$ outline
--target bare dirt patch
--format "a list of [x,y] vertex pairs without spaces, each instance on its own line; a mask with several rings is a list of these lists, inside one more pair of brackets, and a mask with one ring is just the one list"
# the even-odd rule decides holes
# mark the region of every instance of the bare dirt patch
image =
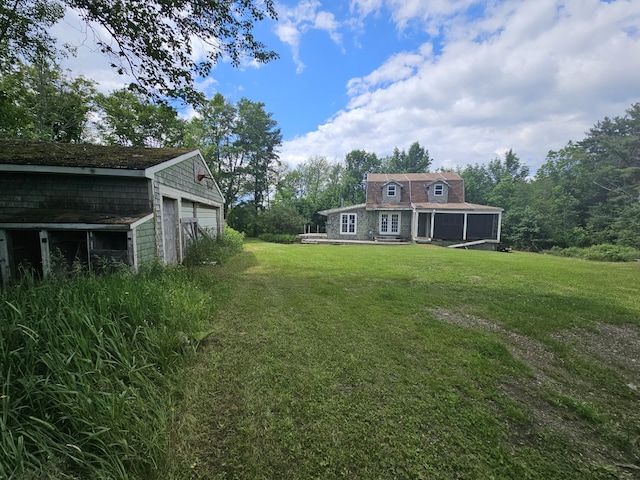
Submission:
[[[612,438],[625,437],[615,429],[624,430],[625,422],[634,424],[629,432],[637,432],[640,418],[640,327],[633,325],[596,324],[593,330],[575,329],[554,334],[550,339],[560,345],[562,352],[530,337],[511,331],[487,319],[439,308],[428,308],[429,312],[439,321],[496,334],[503,340],[513,357],[525,363],[531,371],[531,378],[513,379],[501,386],[502,391],[512,400],[528,411],[532,419],[530,423],[512,426],[511,441],[517,445],[530,445],[544,440],[545,432],[550,432],[567,440],[580,455],[581,461],[593,466],[594,470],[614,473],[610,478],[633,479],[640,478],[640,439],[632,438],[625,442],[611,442]],[[599,372],[610,375],[617,392],[598,384],[598,379],[587,374],[577,374],[575,368],[567,365],[568,361],[573,364],[578,361],[587,372],[590,365]],[[602,410],[602,419],[589,417],[589,413],[597,417]]]

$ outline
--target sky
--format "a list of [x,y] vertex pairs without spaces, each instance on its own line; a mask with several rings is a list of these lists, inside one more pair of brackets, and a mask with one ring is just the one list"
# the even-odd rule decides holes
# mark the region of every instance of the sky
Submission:
[[[407,150],[414,141],[429,151],[433,169],[462,167],[503,157],[510,148],[533,172],[544,163],[548,152],[584,138],[588,130],[605,117],[622,116],[631,105],[640,101],[640,0],[343,0],[282,0],[276,3],[278,21],[266,20],[256,25],[255,36],[281,57],[263,66],[251,62],[236,68],[221,61],[198,86],[210,97],[219,92],[234,103],[243,97],[262,103],[282,130],[281,160],[291,167],[318,155],[332,161],[342,161],[351,150],[364,150],[385,157],[396,148]],[[108,63],[84,37],[76,58],[69,58],[66,65],[74,73],[96,80],[105,91],[122,87],[122,79],[109,70]],[[63,38],[70,39],[79,28],[70,16],[59,28]]]

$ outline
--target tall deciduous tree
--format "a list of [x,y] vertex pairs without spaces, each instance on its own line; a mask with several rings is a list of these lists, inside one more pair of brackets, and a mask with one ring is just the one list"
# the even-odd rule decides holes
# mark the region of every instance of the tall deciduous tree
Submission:
[[96,126],[97,130],[104,141],[110,144],[115,145],[142,147],[183,147],[186,122],[179,117],[177,111],[172,107],[163,103],[155,103],[145,96],[125,89],[112,91],[109,95],[99,94],[95,97],[100,119]]
[[318,211],[335,207],[339,205],[342,194],[344,169],[341,163],[331,163],[324,157],[314,156],[301,163],[294,170],[286,171],[278,183],[276,193],[274,197],[275,202],[293,206],[305,219],[303,223],[314,230],[322,228],[327,218],[318,214]]
[[368,173],[376,173],[380,172],[381,166],[381,161],[375,153],[370,153],[363,150],[353,150],[346,155],[345,162],[345,171],[343,195],[344,201],[348,204],[353,204],[364,203],[366,199],[366,177]]
[[264,209],[269,198],[271,188],[275,185],[277,169],[280,163],[277,149],[282,143],[281,129],[277,127],[277,122],[272,118],[272,114],[265,111],[263,103],[255,102],[243,98],[237,103],[238,117],[235,127],[236,137],[235,146],[246,159],[246,174],[242,192],[252,198],[252,202],[255,209],[256,215]]
[[187,134],[187,143],[191,146],[199,148],[215,177],[225,199],[224,214],[227,215],[231,206],[237,202],[246,165],[246,157],[243,151],[236,147],[236,125],[238,114],[236,106],[225,99],[222,94],[218,93],[212,98],[197,109],[197,116],[191,120]]
[[389,173],[421,173],[428,172],[431,161],[427,150],[420,146],[419,142],[414,142],[410,147],[408,152],[401,151],[396,147],[391,157],[383,160],[384,170]]
[[0,2],[0,73],[10,71],[17,65],[24,63],[30,63],[43,55],[53,58],[58,57],[55,45],[55,40],[50,34],[50,28],[64,17],[65,7],[63,2],[54,0],[14,0]]
[[81,142],[84,138],[85,130],[95,93],[94,84],[82,77],[72,78],[56,64],[43,56],[38,56],[31,66],[20,64],[0,77],[0,136],[7,138],[21,138],[65,142]]
[[[199,147],[216,178],[225,199],[225,214],[230,213],[233,207],[243,200],[246,205],[234,216],[230,216],[232,224],[234,218],[242,219],[242,225],[251,225],[251,229],[258,225],[257,218],[247,218],[248,212],[255,217],[265,206],[270,194],[270,190],[275,186],[279,163],[277,148],[281,145],[282,138],[276,121],[264,109],[264,104],[243,98],[235,105],[229,102],[221,94],[216,94],[214,98],[198,109],[198,115],[190,123],[187,138],[190,145]],[[251,211],[246,207],[251,205]]]
[[[268,49],[253,36],[253,24],[268,17],[276,19],[273,0],[190,1],[178,0],[131,0],[123,1],[101,0],[13,0],[0,5],[0,65],[7,69],[17,60],[30,61],[34,53],[47,52],[55,58],[54,41],[48,30],[63,17],[66,8],[74,10],[93,32],[102,53],[107,56],[116,71],[133,79],[132,86],[147,94],[180,98],[193,102],[201,99],[194,89],[194,79],[198,76],[206,76],[217,61],[226,57],[236,66],[246,59],[267,62],[277,57],[276,53]],[[106,37],[100,37],[95,25],[103,27],[108,33]]]

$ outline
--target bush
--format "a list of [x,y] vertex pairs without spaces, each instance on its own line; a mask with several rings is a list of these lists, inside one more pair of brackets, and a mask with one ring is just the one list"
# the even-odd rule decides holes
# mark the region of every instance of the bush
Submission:
[[278,234],[266,233],[260,235],[259,239],[266,242],[287,244],[300,243],[300,239],[297,235],[285,234]]
[[194,285],[185,269],[161,269],[157,267],[144,274],[80,275],[70,278],[59,276],[36,282],[26,275],[20,284],[0,291],[0,478],[141,478],[161,469],[167,442],[167,434],[172,418],[172,402],[178,386],[177,374],[191,355],[210,320],[211,296]]
[[595,261],[624,262],[634,261],[640,258],[640,250],[630,247],[608,244],[600,244],[586,248],[572,247],[566,248],[554,247],[544,252],[550,254],[559,256],[579,258]]
[[202,236],[188,247],[185,255],[184,264],[188,266],[192,266],[205,264],[224,263],[226,260],[242,251],[244,243],[244,233],[239,232],[228,226],[226,226],[223,234],[216,236]]

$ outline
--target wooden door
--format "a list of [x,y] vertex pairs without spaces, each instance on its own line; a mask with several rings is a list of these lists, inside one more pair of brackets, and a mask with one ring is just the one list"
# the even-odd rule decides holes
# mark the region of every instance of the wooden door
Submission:
[[177,201],[171,198],[163,197],[163,232],[164,236],[163,240],[164,248],[164,264],[178,264],[178,236]]

